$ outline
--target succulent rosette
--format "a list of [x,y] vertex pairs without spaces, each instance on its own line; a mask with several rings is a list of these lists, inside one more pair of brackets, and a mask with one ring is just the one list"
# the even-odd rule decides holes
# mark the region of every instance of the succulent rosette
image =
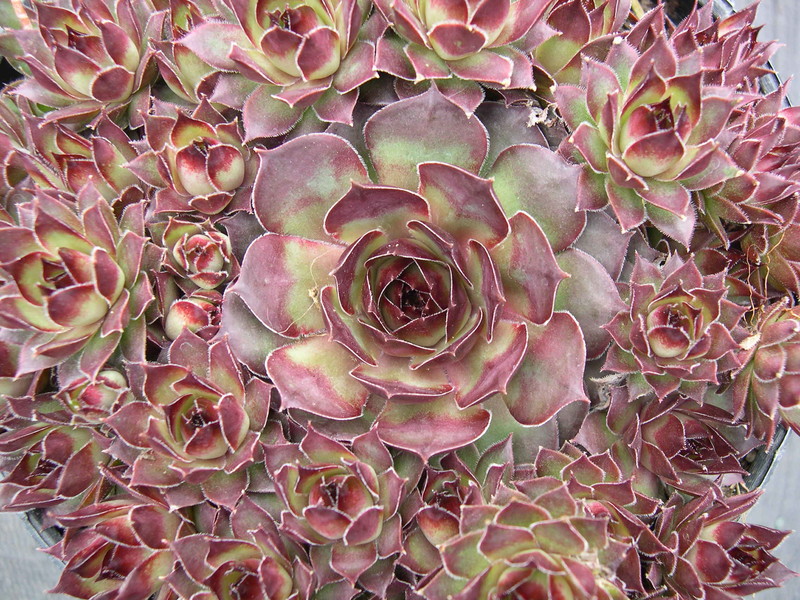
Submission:
[[308,600],[316,591],[316,581],[306,553],[299,544],[280,534],[271,517],[265,510],[246,497],[232,511],[229,518],[231,538],[201,533],[178,538],[172,545],[183,568],[169,575],[168,582],[180,597],[208,600]]
[[404,555],[399,559],[402,565],[420,576],[426,576],[441,567],[441,557],[437,547],[458,533],[460,516],[464,506],[482,505],[493,497],[502,483],[510,481],[513,474],[514,454],[511,443],[512,435],[491,446],[484,453],[468,451],[476,448],[461,449],[461,454],[466,456],[466,463],[455,452],[444,455],[437,467],[425,466],[419,486],[412,492],[404,503],[404,514],[414,514],[404,529],[403,542]]
[[59,524],[66,527],[64,538],[47,551],[65,563],[65,569],[53,591],[82,599],[99,598],[156,598],[160,600],[174,598],[163,584],[163,579],[174,570],[176,557],[170,546],[174,540],[194,532],[187,520],[176,511],[171,511],[164,505],[152,501],[128,498],[110,498],[82,508],[58,519]]
[[800,428],[800,369],[797,364],[800,359],[800,308],[788,306],[786,302],[779,302],[765,310],[757,323],[754,335],[743,341],[741,345],[745,348],[741,369],[736,375],[730,391],[736,416],[744,416],[745,421],[757,437],[771,444],[775,431],[778,416],[790,427],[796,431]]
[[30,141],[29,145],[17,149],[17,153],[32,181],[41,189],[50,189],[79,194],[83,187],[90,183],[111,205],[123,207],[142,200],[145,189],[138,177],[122,165],[138,156],[126,132],[105,116],[96,118],[92,136],[88,138],[78,134],[61,122],[42,119],[26,114],[26,140]]
[[449,2],[438,0],[379,0],[374,3],[391,26],[377,44],[377,67],[402,79],[418,82],[425,80],[436,80],[438,86],[442,80],[455,78],[454,82],[444,82],[439,86],[469,111],[473,110],[484,96],[476,81],[497,88],[516,88],[530,90],[535,88],[525,36],[540,18],[552,0],[506,0],[495,2],[480,0],[466,0],[459,2]]
[[774,296],[776,291],[783,293],[800,293],[800,223],[798,217],[796,200],[797,194],[793,193],[785,202],[781,203],[775,212],[780,223],[772,225],[758,224],[751,226],[742,238],[740,243],[747,266],[751,271],[750,276],[757,288],[765,294]]
[[357,582],[380,598],[393,578],[395,556],[402,551],[400,504],[419,476],[418,462],[404,461],[405,465],[396,464],[394,459],[374,431],[356,437],[348,447],[309,428],[300,444],[265,445],[266,463],[280,501],[279,519],[281,530],[299,542],[311,544],[310,557],[320,586],[346,581],[353,585]]
[[646,396],[631,401],[626,388],[614,388],[611,393],[611,402],[607,411],[597,411],[589,415],[578,437],[579,442],[595,453],[609,452],[641,489],[656,499],[664,493],[664,485],[698,497],[711,491],[722,498],[723,489],[741,483],[741,476],[746,475],[740,461],[748,452],[760,444],[759,440],[746,436],[744,425],[735,425],[735,416],[709,402],[702,404],[677,394],[658,402]]
[[629,375],[627,385],[633,399],[652,391],[660,399],[677,390],[701,403],[708,384],[719,383],[718,375],[740,366],[735,353],[746,333],[739,323],[746,309],[728,300],[723,272],[704,276],[691,260],[685,261],[672,254],[662,268],[637,257],[627,292],[628,309],[619,313],[605,327],[614,340],[607,354],[604,369]]
[[171,3],[168,15],[171,36],[163,40],[153,40],[154,54],[161,77],[169,90],[180,101],[193,105],[200,104],[203,98],[211,96],[221,72],[202,60],[198,55],[178,40],[207,20],[207,16],[215,11],[209,0],[176,0]]
[[[38,27],[17,29],[15,36],[23,52],[21,58],[27,65],[32,75],[15,88],[15,93],[52,110],[47,112],[47,119],[84,124],[102,111],[112,114],[122,113],[136,97],[147,101],[146,89],[157,74],[148,43],[149,39],[159,39],[166,11],[159,11],[147,0],[109,0],[87,3],[76,0],[60,0],[56,2],[31,2],[30,15]],[[132,110],[133,119],[138,118]]]
[[609,204],[622,228],[628,230],[648,221],[662,232],[686,246],[690,243],[696,223],[696,206],[692,199],[693,192],[712,187],[737,174],[739,169],[716,140],[739,101],[730,87],[707,85],[703,68],[688,71],[672,41],[661,35],[641,54],[623,37],[613,44],[605,61],[585,60],[581,74],[581,86],[562,85],[555,91],[559,109],[572,133],[560,148],[565,155],[585,164],[578,195],[578,208],[598,211]]
[[151,186],[157,188],[152,209],[155,213],[168,212],[196,212],[202,215],[216,215],[225,210],[230,211],[248,209],[254,165],[249,148],[243,145],[238,120],[226,121],[222,115],[205,100],[189,116],[184,111],[158,104],[163,109],[145,117],[146,144],[142,153],[126,165],[130,170]]
[[0,233],[0,263],[10,276],[0,289],[0,323],[4,328],[26,332],[27,338],[19,350],[17,374],[29,373],[70,361],[62,370],[65,385],[74,377],[95,375],[119,345],[128,358],[134,360],[143,353],[144,335],[143,312],[153,298],[147,276],[141,271],[148,260],[147,241],[144,237],[142,204],[129,206],[119,224],[109,205],[93,186],[85,186],[77,198],[38,190],[32,201],[20,206],[18,224],[4,224]]
[[[225,506],[234,506],[248,485],[247,467],[260,457],[259,436],[265,425],[269,408],[271,386],[256,377],[245,382],[237,364],[223,340],[210,343],[185,330],[170,345],[166,364],[139,364],[141,385],[133,390],[138,399],[122,406],[106,420],[122,441],[135,450],[131,466],[131,485],[151,486],[163,490],[172,502],[191,502],[197,486],[202,486],[205,496]],[[181,489],[184,482],[193,489]],[[132,455],[121,451],[123,457]]]
[[[729,235],[723,222],[742,224],[756,224],[744,245],[758,251],[758,260],[768,263],[771,258],[769,250],[780,242],[783,232],[792,225],[797,207],[798,156],[800,152],[800,113],[794,108],[783,107],[786,89],[782,87],[774,92],[737,110],[720,136],[720,143],[741,170],[736,176],[701,192],[700,197],[704,222],[724,241],[728,243]],[[770,276],[779,281],[785,281],[784,288],[794,289],[792,270],[780,266],[780,260],[774,260],[771,266],[776,272]],[[764,242],[772,243],[767,247],[763,247]]]
[[77,380],[71,385],[60,390],[55,396],[65,408],[75,415],[74,421],[99,424],[122,404],[130,399],[128,383],[124,374],[119,369],[107,368],[98,373],[94,379]]
[[179,278],[188,280],[198,288],[210,290],[218,287],[238,273],[238,262],[232,252],[231,242],[227,235],[215,228],[208,220],[202,222],[172,217],[165,223],[151,224],[150,229],[156,238],[161,240],[162,247],[166,250],[165,267]]
[[62,513],[77,508],[83,500],[95,493],[99,493],[105,484],[98,470],[99,466],[109,462],[111,458],[103,453],[111,441],[91,429],[30,422],[25,426],[0,434],[0,463],[3,471],[9,473],[2,482],[0,502],[4,509],[20,511],[43,508]]
[[627,598],[623,582],[614,574],[623,557],[621,543],[615,541],[609,533],[608,515],[596,516],[581,502],[574,499],[564,483],[554,478],[540,477],[524,488],[526,493],[509,491],[502,503],[462,507],[458,533],[440,546],[443,567],[421,585],[420,594],[430,600],[455,600],[523,597],[530,598],[560,597],[593,600],[620,600]]
[[362,0],[219,0],[217,5],[225,20],[207,20],[178,41],[210,65],[227,73],[222,75],[211,99],[242,110],[247,139],[282,135],[293,128],[310,106],[317,118],[324,121],[350,124],[361,85],[376,76],[374,65],[374,41],[381,24],[375,20],[365,24],[370,8],[369,2]]
[[567,0],[559,2],[551,3],[544,17],[538,21],[529,35],[536,42],[532,54],[535,67],[542,72],[536,75],[548,80],[549,86],[537,85],[537,90],[544,92],[553,84],[579,84],[581,77],[581,67],[584,56],[600,60],[604,59],[621,27],[629,15],[632,0]]
[[657,556],[645,571],[647,579],[654,589],[663,589],[673,597],[694,599],[709,598],[724,600],[738,600],[762,590],[776,587],[793,574],[770,553],[789,533],[770,528],[738,522],[738,518],[753,506],[761,492],[756,491],[723,499],[715,499],[711,493],[688,501],[677,495],[673,496],[662,510],[655,527],[655,532],[671,551]]
[[[559,186],[574,186],[575,170],[546,148],[521,143],[504,149],[489,170],[490,180],[476,174],[487,154],[486,131],[476,117],[470,117],[435,90],[397,103],[376,113],[365,126],[365,139],[378,184],[370,183],[361,157],[347,141],[331,134],[308,134],[263,154],[255,191],[253,209],[268,233],[250,244],[239,277],[227,294],[222,327],[251,368],[263,370],[248,340],[256,326],[276,349],[267,353],[266,370],[280,393],[282,406],[337,420],[357,419],[373,393],[389,402],[376,420],[381,440],[428,456],[473,442],[488,426],[489,414],[477,404],[496,393],[503,393],[511,415],[523,425],[541,425],[572,401],[586,402],[581,376],[586,349],[577,321],[568,313],[554,311],[555,291],[565,274],[558,268],[548,237],[530,214],[537,214],[559,248],[570,244],[583,227],[583,217],[564,204],[550,202]],[[520,188],[529,183],[540,186],[537,194],[520,197]],[[297,171],[300,158],[310,167],[301,175]],[[550,170],[546,176],[537,175],[544,164]]]

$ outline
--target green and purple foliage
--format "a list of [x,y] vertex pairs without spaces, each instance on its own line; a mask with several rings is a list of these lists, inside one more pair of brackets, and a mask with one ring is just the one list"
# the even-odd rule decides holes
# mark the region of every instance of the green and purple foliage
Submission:
[[635,0],[16,0],[0,9],[0,53],[20,74],[0,92],[0,470],[0,508],[12,511],[38,510],[64,537],[48,551],[66,564],[55,591],[89,600],[733,600],[781,584],[791,573],[770,554],[786,533],[737,521],[758,496],[743,489],[748,454],[771,445],[778,427],[800,430],[800,252],[798,112],[785,104],[785,89],[761,91],[775,44],[758,41],[754,7],[721,19],[706,4],[680,19],[661,4],[647,13]]

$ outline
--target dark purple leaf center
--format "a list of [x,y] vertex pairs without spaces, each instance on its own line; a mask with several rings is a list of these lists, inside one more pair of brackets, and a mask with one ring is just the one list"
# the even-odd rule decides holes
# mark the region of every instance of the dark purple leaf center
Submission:
[[670,106],[670,101],[668,99],[656,104],[650,105],[651,113],[653,121],[657,130],[672,130],[675,126],[674,116]]

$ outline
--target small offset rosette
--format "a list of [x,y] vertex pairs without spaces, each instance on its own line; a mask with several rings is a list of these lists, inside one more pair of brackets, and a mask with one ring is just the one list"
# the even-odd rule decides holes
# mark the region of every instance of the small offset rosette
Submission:
[[171,217],[167,221],[153,224],[150,229],[155,239],[159,240],[165,251],[164,264],[166,270],[173,273],[179,280],[184,279],[189,281],[184,286],[193,286],[200,289],[211,290],[217,288],[237,275],[239,266],[237,259],[233,256],[230,238],[214,226],[209,220],[199,221],[187,218]]
[[352,585],[358,583],[381,598],[393,579],[395,558],[401,550],[401,503],[415,482],[401,476],[391,454],[373,431],[356,437],[350,445],[346,446],[324,436],[310,428],[300,444],[264,445],[265,455],[268,470],[275,483],[275,490],[283,506],[280,511],[280,530],[299,542],[311,545],[310,558],[320,586],[345,581]]
[[176,557],[170,546],[176,539],[195,532],[189,522],[176,511],[170,511],[165,504],[141,499],[113,497],[84,507],[58,519],[58,523],[66,528],[63,539],[46,551],[65,563],[64,571],[53,591],[84,599],[104,597],[111,598],[133,598],[146,599],[155,594],[168,599],[169,590],[164,587],[164,579],[174,572]]
[[787,302],[778,302],[764,311],[756,326],[755,333],[741,343],[745,350],[741,358],[743,366],[736,375],[730,391],[736,416],[742,416],[755,436],[770,445],[774,436],[777,422],[779,418],[787,425],[796,431],[800,431],[800,307],[789,306]]
[[146,142],[140,155],[128,163],[127,167],[144,181],[157,189],[152,209],[155,213],[168,212],[195,212],[201,215],[217,215],[223,211],[249,210],[251,185],[255,167],[250,151],[243,143],[238,120],[228,121],[205,100],[189,115],[180,110],[146,115]]
[[[580,85],[560,85],[555,93],[559,109],[572,133],[561,146],[562,153],[585,165],[579,190],[578,207],[596,211],[610,205],[622,228],[628,230],[647,222],[671,238],[688,247],[694,233],[698,211],[705,211],[692,195],[740,175],[740,167],[720,146],[719,139],[734,109],[750,98],[740,93],[742,83],[755,81],[763,72],[760,66],[767,60],[773,48],[768,44],[751,43],[753,12],[726,20],[712,21],[711,6],[692,14],[667,37],[663,5],[658,6],[642,18],[631,30],[618,36],[602,63],[587,56],[582,65]],[[747,46],[736,45],[737,39],[747,39]]]
[[628,384],[632,399],[652,391],[661,399],[675,391],[679,391],[701,403],[708,384],[719,384],[718,376],[740,366],[735,352],[740,348],[738,342],[747,335],[739,322],[746,309],[728,300],[723,273],[703,276],[691,259],[685,262],[673,254],[662,268],[637,257],[627,294],[628,310],[619,313],[605,328],[615,340],[608,352],[604,369],[629,375]]
[[181,505],[202,500],[203,496],[225,506],[233,506],[248,487],[247,467],[260,457],[258,438],[265,425],[269,409],[271,386],[255,377],[246,382],[224,341],[209,343],[185,330],[170,346],[165,364],[149,363],[131,367],[140,371],[141,386],[133,390],[137,400],[124,405],[106,420],[108,424],[133,452],[126,452],[132,469],[131,486],[151,486],[164,491],[169,499]]

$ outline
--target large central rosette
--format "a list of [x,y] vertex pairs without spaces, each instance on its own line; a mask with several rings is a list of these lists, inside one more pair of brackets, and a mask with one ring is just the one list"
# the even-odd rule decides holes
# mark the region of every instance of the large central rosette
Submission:
[[487,154],[486,129],[434,90],[417,98],[399,102],[376,113],[366,124],[364,143],[379,186],[369,182],[361,157],[344,138],[328,134],[307,134],[263,154],[254,196],[255,213],[268,231],[247,249],[240,277],[227,296],[223,327],[236,349],[264,336],[252,331],[242,345],[242,302],[259,323],[275,333],[272,350],[266,358],[266,371],[280,392],[283,407],[337,420],[358,419],[371,397],[387,401],[376,422],[379,435],[387,443],[429,455],[474,441],[488,427],[489,413],[477,404],[498,393],[504,394],[509,412],[522,425],[541,425],[572,401],[585,399],[580,378],[586,350],[576,321],[568,313],[554,313],[556,287],[564,277],[548,239],[510,183],[517,169],[532,170],[534,164],[514,158],[523,151],[534,154],[549,171],[548,177],[540,176],[545,195],[552,193],[548,186],[571,181],[575,185],[574,169],[549,150],[528,144],[504,148],[485,178],[477,174]]

